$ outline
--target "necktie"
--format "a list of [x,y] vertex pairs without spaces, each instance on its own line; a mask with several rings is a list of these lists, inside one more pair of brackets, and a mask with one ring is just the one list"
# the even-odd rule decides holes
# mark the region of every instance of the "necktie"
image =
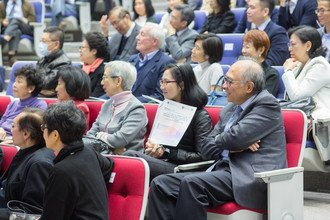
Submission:
[[15,10],[16,2],[17,1],[13,0],[12,4],[13,4],[10,12],[8,17],[11,18],[13,17]]
[[122,53],[128,39],[129,38],[123,35],[121,39],[120,45],[117,53],[117,56],[120,56]]
[[[232,126],[234,122],[236,122],[240,115],[243,110],[240,106],[237,106],[234,112],[230,118],[229,119],[225,126],[224,132],[226,132]],[[228,150],[224,150],[219,154],[219,158],[221,158],[223,160],[229,160],[229,152]],[[219,161],[219,160],[216,162],[205,171],[208,172],[209,172],[213,170],[216,165]]]

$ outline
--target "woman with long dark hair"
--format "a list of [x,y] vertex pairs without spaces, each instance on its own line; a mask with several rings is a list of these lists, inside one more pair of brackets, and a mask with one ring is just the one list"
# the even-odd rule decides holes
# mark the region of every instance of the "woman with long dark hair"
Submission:
[[177,65],[170,64],[166,68],[162,78],[160,81],[161,89],[165,98],[174,101],[184,104],[196,107],[197,109],[193,118],[178,145],[174,147],[162,145],[157,143],[157,140],[148,140],[145,147],[144,153],[136,151],[128,151],[124,153],[124,155],[140,157],[144,158],[149,163],[151,179],[161,174],[172,173],[174,169],[177,165],[201,161],[203,160],[200,153],[201,141],[208,135],[212,128],[210,116],[204,107],[207,103],[207,95],[199,86],[194,75],[192,68],[189,64]]
[[155,11],[152,4],[151,0],[133,0],[133,10],[134,14],[133,19],[139,26],[143,27],[146,23],[146,22],[150,22],[157,23],[157,21],[155,17],[154,18]]

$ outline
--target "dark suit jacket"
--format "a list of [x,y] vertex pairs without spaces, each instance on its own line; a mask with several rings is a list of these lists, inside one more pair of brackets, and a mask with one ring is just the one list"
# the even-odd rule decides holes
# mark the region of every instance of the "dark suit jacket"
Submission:
[[276,97],[279,89],[279,76],[278,71],[274,68],[268,65],[267,63],[263,62],[262,65],[263,70],[264,70],[265,88],[267,91]]
[[103,62],[94,72],[90,72],[89,76],[91,81],[91,96],[94,97],[99,97],[105,94],[105,93],[101,84],[102,79],[104,72],[104,68],[105,64]]
[[270,21],[264,30],[267,33],[270,40],[270,48],[267,55],[266,59],[266,63],[271,66],[282,66],[286,59],[289,58],[289,54],[288,47],[289,39],[287,33],[287,31],[282,27],[278,25],[271,21]]
[[217,34],[227,33],[231,33],[234,31],[237,24],[235,20],[235,15],[230,11],[226,11],[226,12],[222,14],[218,14],[212,13],[208,15],[206,19],[200,32],[201,33],[207,32],[211,32]]
[[288,5],[285,7],[280,7],[279,11],[278,24],[287,29],[297,26],[302,25],[308,25],[314,27],[318,27],[316,21],[318,19],[316,14],[315,11],[317,8],[317,1],[315,0],[298,0],[298,1],[294,10],[292,14],[290,14]]
[[[139,53],[138,52],[136,49],[136,37],[138,34],[141,28],[139,25],[135,24],[135,26],[131,34],[128,38],[124,48],[118,60],[127,61],[130,57],[131,55]],[[116,60],[115,59],[121,42],[122,36],[120,33],[116,33],[113,37],[112,36],[109,43],[110,47],[110,61]]]
[[167,55],[159,50],[152,59],[148,61],[145,65],[139,68],[138,65],[139,59],[138,54],[132,56],[128,61],[137,67],[137,77],[135,82],[132,88],[132,94],[138,98],[141,102],[146,103],[151,101],[141,96],[143,95],[147,95],[160,100],[163,100],[163,95],[160,89],[160,83],[159,81],[163,75],[164,69],[169,63],[175,63],[175,61]]
[[[258,182],[254,177],[254,173],[279,169],[287,167],[286,160],[286,145],[283,121],[280,107],[276,98],[264,90],[258,94],[254,99],[243,111],[237,120],[225,133],[224,130],[226,124],[237,106],[230,103],[221,111],[220,116],[221,120],[217,124],[212,132],[204,141],[201,153],[207,159],[218,159],[221,152],[225,149],[232,151],[242,151],[237,153],[232,152],[229,156],[229,165],[231,170],[233,190],[234,197],[236,202],[241,205],[249,208],[262,209],[266,209],[267,205],[267,188],[265,183]],[[260,140],[260,147],[258,151],[253,152],[246,148],[259,140]],[[222,169],[220,164],[216,169]]]

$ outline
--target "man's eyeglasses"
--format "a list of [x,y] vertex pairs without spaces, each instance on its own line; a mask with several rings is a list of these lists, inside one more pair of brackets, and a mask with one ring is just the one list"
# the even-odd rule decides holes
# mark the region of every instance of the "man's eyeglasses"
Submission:
[[224,83],[226,83],[229,87],[236,82],[244,83],[243,82],[245,81],[239,80],[234,80],[228,77],[229,76],[224,76]]
[[159,83],[160,81],[160,85],[168,86],[166,85],[169,83],[174,83],[178,81],[172,80],[160,80]]
[[114,78],[112,79],[117,78],[120,76],[111,76],[103,75],[102,80],[105,80],[109,78]]
[[327,9],[321,8],[314,11],[316,12],[314,13],[319,14],[323,14],[328,11],[330,11],[330,9]]
[[47,125],[45,124],[41,124],[41,131],[44,131],[47,127]]

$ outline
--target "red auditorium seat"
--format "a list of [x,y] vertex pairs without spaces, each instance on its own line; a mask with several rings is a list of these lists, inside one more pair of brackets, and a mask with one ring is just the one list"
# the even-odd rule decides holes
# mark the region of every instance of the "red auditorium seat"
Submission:
[[0,147],[1,148],[3,153],[3,157],[0,170],[1,175],[8,169],[13,159],[17,152],[18,151],[16,147],[12,146],[8,146],[2,145]]

